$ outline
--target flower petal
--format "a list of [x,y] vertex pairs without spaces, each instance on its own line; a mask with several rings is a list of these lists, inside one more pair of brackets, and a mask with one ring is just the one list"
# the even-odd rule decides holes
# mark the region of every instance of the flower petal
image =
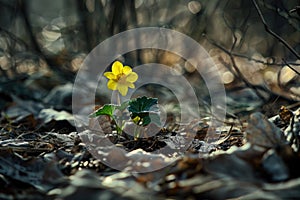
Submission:
[[118,87],[118,90],[121,94],[122,96],[126,96],[126,95],[128,91],[128,86],[124,85],[122,85],[118,84],[117,89]]
[[132,83],[128,82],[127,85],[127,86],[131,88],[135,88],[135,85]]
[[124,74],[127,75],[131,73],[132,71],[131,67],[127,66],[124,66],[123,71]]
[[115,90],[117,90],[117,86],[118,86],[117,82],[116,82],[113,80],[109,80],[107,84],[108,89]]
[[106,78],[111,79],[115,79],[118,77],[111,72],[105,72],[104,75]]
[[135,82],[138,78],[138,76],[135,72],[131,72],[131,73],[127,75],[126,80],[126,81],[131,83]]
[[122,74],[123,70],[123,64],[119,61],[115,61],[112,66],[112,72],[115,76],[116,75]]

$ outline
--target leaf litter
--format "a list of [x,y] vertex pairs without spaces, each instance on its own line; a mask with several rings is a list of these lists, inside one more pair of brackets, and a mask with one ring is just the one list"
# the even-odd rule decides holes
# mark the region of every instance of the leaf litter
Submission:
[[[158,199],[197,199],[201,198],[214,199],[287,199],[300,197],[300,144],[300,109],[290,110],[284,107],[278,111],[276,116],[269,118],[260,113],[252,113],[248,119],[241,122],[230,120],[222,127],[210,127],[219,133],[220,138],[212,143],[207,143],[205,139],[209,124],[203,119],[196,120],[180,129],[175,125],[161,129],[158,134],[137,140],[132,136],[124,134],[119,135],[115,132],[116,126],[109,118],[102,116],[91,120],[89,126],[91,131],[98,123],[102,124],[104,134],[90,133],[86,131],[77,134],[70,109],[66,106],[70,93],[70,86],[67,82],[66,86],[62,86],[43,96],[42,101],[36,98],[35,92],[19,91],[13,94],[2,89],[0,93],[3,97],[1,102],[0,157],[0,198],[5,199],[80,199],[84,198],[95,199],[142,199],[154,196]],[[175,155],[150,154],[166,146],[172,150],[178,149],[183,135],[193,129],[196,133],[187,150],[174,160]],[[125,166],[125,170],[121,172],[110,167],[95,157],[88,143],[81,141],[85,137],[99,141],[96,152],[111,162]],[[120,148],[116,150],[110,146],[100,145],[104,137]],[[139,174],[131,173],[137,169],[143,169],[148,172]],[[155,161],[155,166],[149,165],[149,158]],[[159,166],[165,166],[168,163],[167,167],[160,169]],[[24,100],[24,96],[30,97]]]

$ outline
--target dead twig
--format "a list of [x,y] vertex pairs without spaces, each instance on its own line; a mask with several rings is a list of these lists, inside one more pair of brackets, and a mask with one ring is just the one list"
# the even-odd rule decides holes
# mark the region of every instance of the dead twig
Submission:
[[262,22],[266,31],[282,43],[297,59],[300,59],[300,55],[286,42],[283,38],[276,33],[271,30],[268,25],[257,3],[256,0],[252,0],[253,3]]
[[299,72],[293,67],[289,64],[287,63],[285,59],[282,59],[282,60],[286,66],[287,66],[297,74],[300,75],[300,72]]
[[[237,53],[235,52],[231,52],[231,53],[233,56],[245,59],[256,62],[257,63],[266,65],[271,66],[284,66],[287,65],[283,63],[269,62],[265,62],[265,61],[250,57],[246,55]],[[287,64],[291,65],[300,66],[300,63],[290,62]]]
[[[230,58],[232,65],[235,71],[234,75],[236,76],[234,77],[241,79],[249,88],[253,89],[253,90],[259,98],[260,98],[265,102],[268,100],[259,92],[257,87],[251,84],[244,76],[237,66],[233,55],[231,54],[233,53],[222,46],[212,41],[207,37],[206,37],[211,44],[217,47],[227,54]],[[230,48],[233,49],[233,47]],[[228,68],[227,65],[226,67]],[[231,69],[230,71],[232,71]],[[265,91],[267,91],[266,89]]]

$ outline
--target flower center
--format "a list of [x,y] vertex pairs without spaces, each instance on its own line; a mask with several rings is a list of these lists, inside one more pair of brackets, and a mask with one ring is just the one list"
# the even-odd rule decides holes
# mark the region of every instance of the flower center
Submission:
[[126,75],[125,74],[121,74],[117,76],[117,82],[120,84],[125,84],[126,82]]

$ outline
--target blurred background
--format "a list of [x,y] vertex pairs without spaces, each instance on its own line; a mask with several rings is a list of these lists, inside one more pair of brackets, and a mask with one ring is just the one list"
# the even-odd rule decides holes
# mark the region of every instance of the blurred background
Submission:
[[[229,113],[238,114],[260,110],[269,115],[276,113],[281,105],[290,105],[300,100],[300,89],[299,72],[300,58],[297,54],[300,50],[300,17],[297,10],[292,11],[299,5],[299,1],[293,0],[286,1],[276,0],[257,0],[257,5],[265,20],[268,28],[276,34],[293,49],[294,53],[276,37],[266,31],[258,12],[252,1],[234,0],[195,0],[191,1],[183,0],[173,1],[169,0],[54,0],[0,0],[0,67],[1,81],[0,92],[3,99],[11,98],[10,93],[26,99],[41,99],[51,105],[51,103],[59,109],[63,107],[70,110],[72,86],[76,73],[87,54],[101,42],[113,35],[123,31],[139,27],[147,27],[151,26],[169,28],[183,33],[197,41],[206,49],[218,67],[228,94]],[[153,62],[162,63],[174,68],[197,86],[199,94],[204,90],[201,81],[201,76],[195,72],[195,68],[177,56],[171,53],[150,49],[124,55],[124,61],[133,67],[139,64]],[[57,95],[60,91],[64,95]]]

